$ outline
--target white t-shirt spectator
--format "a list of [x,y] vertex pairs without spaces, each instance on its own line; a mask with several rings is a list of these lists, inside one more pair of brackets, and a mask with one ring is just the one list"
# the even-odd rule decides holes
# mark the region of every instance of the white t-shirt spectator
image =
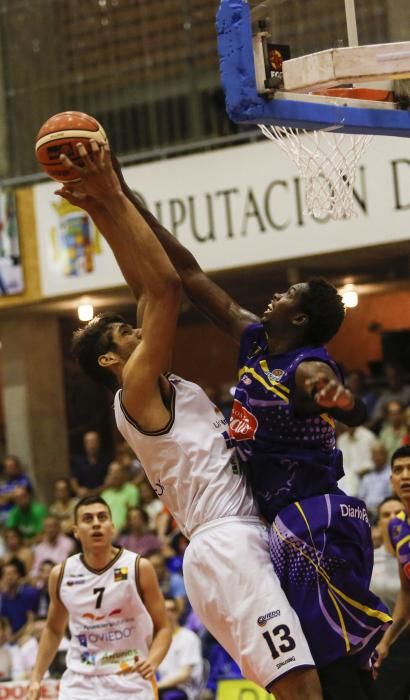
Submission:
[[373,468],[373,463],[371,450],[377,439],[373,432],[362,426],[359,426],[350,431],[348,430],[340,435],[337,440],[337,447],[343,452],[343,463],[345,475],[339,482],[338,486],[350,496],[356,496],[358,490],[360,475],[365,471]]
[[167,654],[161,663],[158,669],[160,680],[165,680],[174,676],[181,669],[187,666],[192,667],[191,679],[177,687],[185,692],[189,700],[196,700],[201,683],[203,672],[203,662],[201,644],[199,637],[193,632],[185,628],[180,627],[176,631],[173,636],[171,644]]

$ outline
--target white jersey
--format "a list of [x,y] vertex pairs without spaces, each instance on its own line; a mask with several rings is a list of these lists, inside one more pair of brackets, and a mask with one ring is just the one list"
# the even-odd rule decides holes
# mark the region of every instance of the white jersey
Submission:
[[62,570],[58,584],[58,597],[69,613],[69,625],[71,636],[66,662],[67,668],[77,673],[94,675],[108,675],[126,669],[134,663],[135,657],[146,658],[153,638],[153,622],[138,592],[138,568],[139,556],[122,548],[106,568],[100,571],[96,571],[88,567],[84,561],[82,553],[68,558],[62,566]]
[[174,375],[168,375],[172,393],[171,416],[168,425],[162,430],[151,432],[143,431],[127,412],[122,402],[122,390],[116,393],[114,403],[115,416],[118,429],[138,457],[151,484],[177,522],[182,532],[189,538],[197,528],[210,521],[230,516],[254,516],[258,512],[245,478],[240,472],[230,440],[227,421],[220,410],[213,404],[199,386]]

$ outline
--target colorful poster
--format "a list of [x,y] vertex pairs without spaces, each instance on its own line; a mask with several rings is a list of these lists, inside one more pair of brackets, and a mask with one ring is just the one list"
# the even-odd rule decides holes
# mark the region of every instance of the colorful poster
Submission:
[[15,192],[10,189],[0,190],[0,296],[18,294],[24,291],[24,281],[21,260],[17,212]]

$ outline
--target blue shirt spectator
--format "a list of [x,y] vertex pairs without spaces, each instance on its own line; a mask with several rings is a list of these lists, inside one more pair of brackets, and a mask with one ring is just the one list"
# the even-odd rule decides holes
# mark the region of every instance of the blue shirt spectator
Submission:
[[210,672],[207,684],[207,688],[211,690],[215,693],[217,688],[218,682],[224,680],[234,680],[243,678],[239,667],[220,644],[215,639],[209,651],[208,659],[210,666]]
[[29,620],[33,619],[37,612],[40,596],[40,592],[33,587],[22,583],[25,572],[24,565],[17,559],[11,561],[3,566],[1,578],[2,590],[0,597],[0,616],[5,617],[9,620],[13,634],[18,633]]
[[10,511],[14,505],[15,490],[20,487],[24,487],[31,491],[32,485],[28,476],[23,473],[23,468],[20,459],[14,455],[7,455],[3,461],[3,469],[5,480],[0,486],[0,523],[3,524],[5,522]]
[[71,487],[75,494],[81,498],[87,495],[92,495],[102,491],[107,474],[109,465],[112,457],[101,452],[100,438],[97,432],[93,431],[89,431],[84,434],[83,439],[84,453],[76,456],[72,460],[70,467],[71,475]]

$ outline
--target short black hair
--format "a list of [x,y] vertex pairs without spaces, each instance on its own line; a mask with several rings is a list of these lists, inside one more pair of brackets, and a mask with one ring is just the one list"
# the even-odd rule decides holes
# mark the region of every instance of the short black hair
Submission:
[[80,328],[74,332],[72,340],[71,350],[72,354],[86,374],[97,382],[103,384],[110,389],[115,391],[117,387],[117,382],[115,377],[109,370],[102,367],[98,364],[98,357],[107,352],[116,350],[116,345],[113,339],[111,325],[115,323],[125,323],[123,316],[113,313],[103,313],[95,317],[84,327]]
[[8,560],[9,561],[4,562],[2,569],[2,573],[3,573],[5,568],[9,566],[10,566],[14,567],[20,577],[20,578],[24,578],[26,575],[26,568],[24,563],[17,557],[13,557]]
[[345,317],[345,309],[342,298],[335,287],[329,282],[322,278],[313,278],[307,281],[308,290],[301,295],[300,302],[300,310],[308,315],[309,319],[306,334],[306,339],[309,344],[320,345],[326,343],[332,339],[339,329]]
[[396,460],[403,457],[410,457],[410,445],[404,445],[395,450],[396,451],[392,454],[391,461],[391,466],[393,467]]
[[80,508],[86,506],[96,504],[100,504],[106,507],[112,520],[112,515],[110,507],[106,501],[100,496],[93,496],[89,495],[91,496],[86,496],[80,499],[77,503],[74,509],[74,522],[77,523],[78,521],[78,513]]

